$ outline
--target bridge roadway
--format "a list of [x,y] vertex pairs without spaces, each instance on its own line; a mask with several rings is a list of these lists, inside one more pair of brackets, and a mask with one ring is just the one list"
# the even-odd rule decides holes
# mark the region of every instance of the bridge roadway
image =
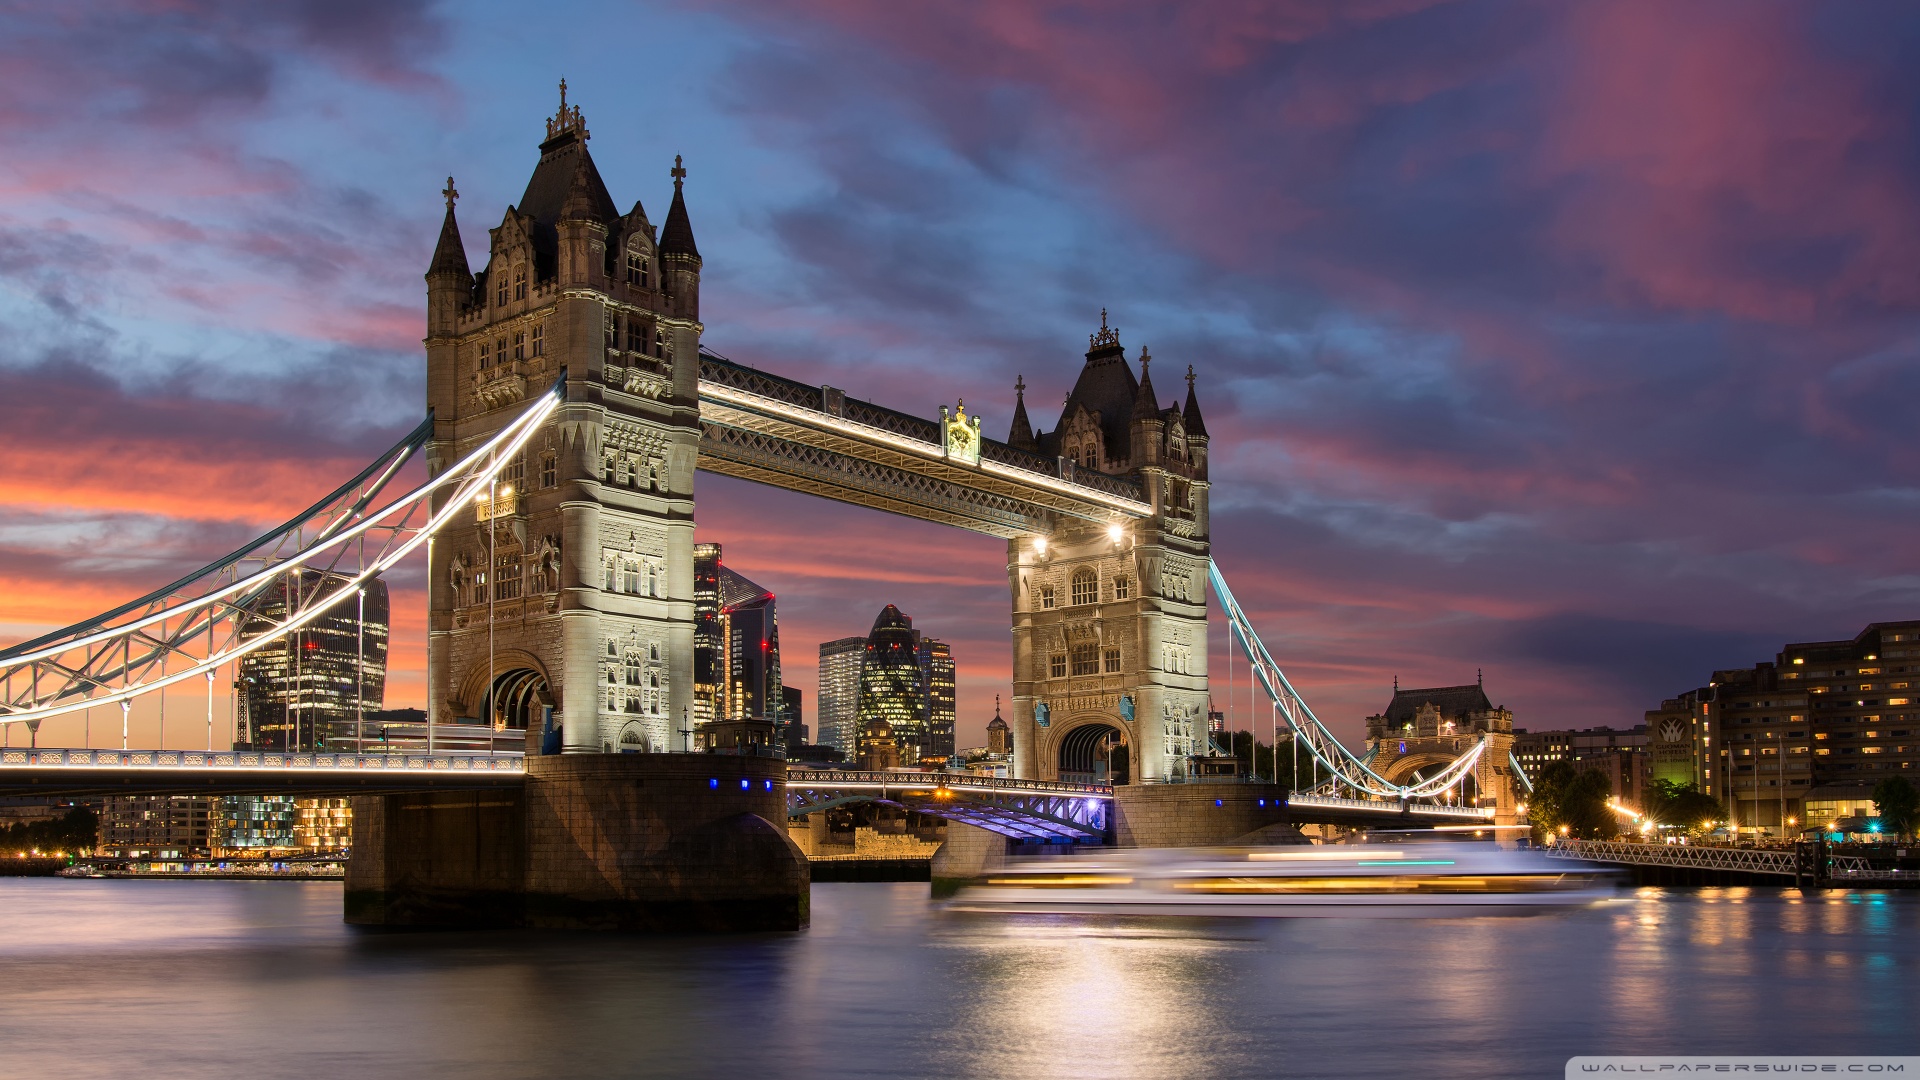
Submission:
[[[0,749],[0,795],[72,799],[108,795],[281,795],[311,797],[405,793],[414,791],[511,788],[525,782],[525,760],[519,754],[427,753],[376,754],[246,751],[47,749]],[[793,768],[789,771],[787,805],[790,818],[860,802],[880,802],[978,826],[1019,840],[1082,843],[1102,843],[1111,831],[1113,794],[1111,786],[945,774]],[[1295,822],[1366,826],[1473,824],[1492,821],[1492,809],[1354,799],[1298,794],[1288,802]]]

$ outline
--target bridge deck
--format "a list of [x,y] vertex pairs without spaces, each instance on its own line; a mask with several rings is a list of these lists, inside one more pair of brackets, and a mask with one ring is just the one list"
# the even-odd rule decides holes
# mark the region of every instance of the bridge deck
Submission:
[[387,793],[438,788],[488,788],[518,785],[524,780],[525,763],[520,755],[279,753],[259,751],[202,751],[10,749],[0,752],[0,794],[71,798],[105,795],[209,795],[242,794],[316,796]]

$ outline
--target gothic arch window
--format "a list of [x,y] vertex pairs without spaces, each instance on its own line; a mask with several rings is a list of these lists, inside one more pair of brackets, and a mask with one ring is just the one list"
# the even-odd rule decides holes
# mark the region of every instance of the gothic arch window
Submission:
[[531,355],[535,357],[544,356],[544,323],[535,323],[531,331]]
[[515,268],[514,279],[514,299],[523,300],[527,298],[528,285],[527,272],[523,265]]
[[509,302],[510,294],[510,288],[506,269],[501,267],[496,292],[496,306],[504,307]]
[[666,340],[664,332],[656,328],[653,337],[653,356],[664,359],[668,355]]
[[1098,577],[1094,570],[1082,567],[1074,572],[1071,579],[1071,604],[1077,606],[1096,603],[1098,599]]
[[627,255],[626,279],[628,284],[645,288],[650,286],[650,267],[648,258],[640,250],[630,250]]
[[626,321],[626,351],[636,354],[645,354],[645,344],[649,335],[645,323],[637,317],[629,316]]
[[656,661],[661,658],[660,646],[658,642],[654,642],[649,644],[649,658]]
[[1115,576],[1113,583],[1115,600],[1125,600],[1130,598],[1131,592],[1131,582],[1129,577],[1125,575]]
[[1039,590],[1041,609],[1053,609],[1056,605],[1055,587],[1051,585],[1042,585]]
[[513,358],[516,362],[526,359],[526,335],[524,331],[516,331],[513,335]]
[[483,340],[478,345],[478,366],[483,369],[490,368],[493,364],[493,355],[490,341]]

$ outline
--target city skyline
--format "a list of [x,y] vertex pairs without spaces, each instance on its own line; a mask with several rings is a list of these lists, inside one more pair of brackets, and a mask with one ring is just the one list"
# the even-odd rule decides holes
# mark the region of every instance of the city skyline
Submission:
[[[1099,307],[1167,364],[1198,367],[1218,451],[1218,548],[1259,622],[1290,628],[1281,662],[1336,730],[1354,736],[1387,678],[1440,685],[1482,666],[1526,716],[1566,701],[1565,726],[1626,725],[1704,670],[1738,665],[1786,640],[1831,639],[1914,612],[1913,459],[1900,434],[1915,367],[1905,323],[1915,258],[1894,242],[1914,216],[1909,33],[1869,33],[1817,8],[1733,8],[1665,21],[1632,9],[1539,12],[1474,65],[1452,64],[1446,45],[1479,38],[1472,4],[1223,29],[1197,19],[1010,30],[989,12],[905,13],[851,5],[811,21],[741,3],[694,15],[647,7],[635,24],[687,46],[661,61],[677,107],[661,111],[624,96],[605,42],[574,53],[534,40],[500,64],[505,8],[476,8],[464,30],[427,8],[320,24],[283,12],[253,27],[179,27],[133,15],[113,34],[23,14],[8,70],[11,210],[0,290],[18,332],[0,348],[9,401],[0,575],[9,603],[0,637],[15,642],[139,595],[325,491],[418,417],[419,282],[448,171],[489,215],[513,199],[559,75],[589,109],[609,183],[663,209],[678,152],[707,254],[713,349],[924,413],[945,396],[964,397],[999,438],[1024,375],[1036,425],[1051,427]],[[698,539],[721,542],[780,596],[790,634],[815,642],[849,609],[951,610],[966,701],[1005,691],[1004,555],[998,542],[702,476]],[[424,605],[418,573],[394,575],[393,704],[422,703]],[[1248,85],[1284,88],[1287,108],[1248,112]],[[1159,77],[1118,76],[1110,57],[1154,58]],[[76,79],[104,54],[136,79]],[[61,448],[84,442],[117,466],[91,468]],[[979,742],[978,719],[962,712],[960,742]],[[787,681],[812,686],[804,655]]]

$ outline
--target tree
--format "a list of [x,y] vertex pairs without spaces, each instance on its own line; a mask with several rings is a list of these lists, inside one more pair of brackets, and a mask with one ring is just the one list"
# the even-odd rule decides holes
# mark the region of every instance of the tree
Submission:
[[1645,813],[1655,823],[1680,829],[1689,833],[1701,832],[1727,817],[1724,805],[1690,784],[1677,784],[1669,780],[1655,780],[1649,788]]
[[36,852],[47,853],[59,852],[74,853],[92,850],[95,846],[98,823],[96,813],[84,806],[75,806],[62,817],[51,820],[0,826],[0,853],[12,855]]
[[1904,776],[1892,776],[1880,781],[1872,791],[1872,798],[1883,830],[1901,838],[1909,837],[1914,830],[1916,817],[1920,817],[1920,791]]
[[1536,842],[1560,833],[1564,825],[1566,835],[1584,839],[1613,839],[1618,833],[1618,819],[1609,804],[1612,793],[1610,783],[1604,774],[1594,770],[1580,770],[1570,761],[1555,761],[1542,770],[1528,803],[1528,815]]

